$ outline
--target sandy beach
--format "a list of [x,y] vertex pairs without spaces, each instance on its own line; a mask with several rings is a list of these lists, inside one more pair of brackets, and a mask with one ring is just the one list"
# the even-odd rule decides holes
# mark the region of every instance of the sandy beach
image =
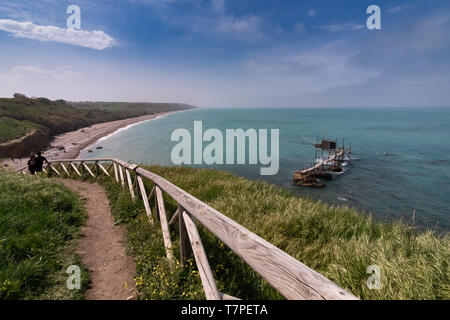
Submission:
[[[94,144],[100,139],[128,126],[151,120],[166,114],[172,113],[177,111],[172,111],[132,118],[97,124],[74,131],[55,136],[52,140],[48,149],[43,151],[43,155],[49,160],[68,159],[76,159],[82,150]],[[19,170],[27,165],[28,158],[22,158],[20,159],[1,159],[0,162],[1,167],[6,167],[12,170]]]

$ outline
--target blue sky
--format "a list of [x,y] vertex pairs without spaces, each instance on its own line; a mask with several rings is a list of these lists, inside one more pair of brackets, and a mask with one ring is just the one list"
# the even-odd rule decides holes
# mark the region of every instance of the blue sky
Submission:
[[[100,1],[92,0],[68,1],[60,0],[22,1],[0,0],[0,96],[10,96],[16,91],[32,96],[44,96],[54,99],[108,101],[147,101],[184,102],[203,107],[364,107],[415,106],[450,106],[450,3],[446,0],[396,0],[382,1],[348,0],[344,1],[326,0],[305,1],[297,0],[121,0]],[[70,33],[66,30],[67,6],[75,4],[81,8],[81,30]],[[373,3],[381,8],[382,30],[368,30],[366,8]]]

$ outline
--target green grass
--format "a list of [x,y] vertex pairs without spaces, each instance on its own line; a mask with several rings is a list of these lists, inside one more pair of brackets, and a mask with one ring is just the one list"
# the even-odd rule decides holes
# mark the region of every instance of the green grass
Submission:
[[[417,231],[413,226],[398,222],[391,223],[379,222],[348,207],[332,207],[320,202],[301,198],[275,186],[260,182],[250,181],[221,171],[178,167],[168,167],[150,166],[149,170],[162,176],[239,223],[362,299],[450,299],[450,240],[447,234],[439,236],[430,231]],[[136,284],[142,299],[183,299],[187,293],[190,298],[204,298],[195,267],[183,272],[177,267],[171,270],[164,256],[164,249],[160,226],[150,227],[140,201],[134,204],[130,200],[127,192],[110,180],[104,180],[116,219],[127,227],[129,248],[137,258]],[[220,291],[245,299],[278,299],[282,297],[244,263],[239,257],[229,250],[207,230],[200,228],[202,239]],[[381,290],[368,290],[366,282],[370,275],[365,272],[370,265],[378,265],[381,270]],[[177,206],[169,197],[165,196],[169,220]],[[171,231],[176,256],[179,248],[177,227]]]
[[37,129],[41,129],[41,127],[37,125],[27,121],[22,121],[16,120],[12,118],[6,117],[0,117],[0,143],[7,142],[7,141],[19,138]]
[[86,215],[81,202],[76,195],[61,185],[45,178],[34,176],[29,176],[0,172],[0,299],[81,299],[83,290],[68,290],[66,284],[68,277],[65,270],[71,265],[79,265],[82,269],[82,289],[87,285],[88,276],[75,250],[77,240],[81,235],[81,227],[84,223]]

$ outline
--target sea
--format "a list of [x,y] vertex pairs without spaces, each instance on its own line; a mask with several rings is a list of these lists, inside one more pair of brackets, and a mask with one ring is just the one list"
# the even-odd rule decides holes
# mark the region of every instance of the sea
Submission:
[[[80,158],[96,158],[115,157],[138,164],[174,165],[171,159],[171,151],[178,142],[170,140],[175,129],[188,129],[193,136],[194,121],[202,121],[203,132],[210,128],[220,129],[225,139],[225,129],[256,129],[279,130],[279,172],[274,175],[260,175],[261,164],[217,165],[210,166],[203,164],[194,166],[218,168],[249,179],[264,181],[287,189],[294,194],[322,201],[332,205],[344,205],[355,208],[381,221],[402,221],[413,224],[420,229],[433,229],[439,233],[448,231],[450,224],[450,108],[273,108],[267,109],[245,108],[231,108],[215,109],[201,108],[164,115],[156,119],[132,126],[105,137],[81,152]],[[294,186],[292,182],[293,172],[307,167],[316,162],[315,143],[323,138],[337,140],[339,145],[344,144],[352,148],[351,160],[342,173],[334,176],[332,181],[325,181],[327,187],[318,189]]]

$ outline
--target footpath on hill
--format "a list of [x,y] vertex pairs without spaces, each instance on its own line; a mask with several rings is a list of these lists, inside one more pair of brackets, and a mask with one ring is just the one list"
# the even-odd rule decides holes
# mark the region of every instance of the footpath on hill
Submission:
[[87,211],[88,217],[87,224],[83,229],[84,237],[80,240],[77,251],[80,255],[85,266],[89,269],[91,282],[89,287],[85,293],[86,300],[126,300],[135,299],[135,289],[133,277],[135,273],[135,262],[126,254],[125,245],[125,238],[123,230],[119,226],[115,226],[113,218],[110,209],[109,202],[104,190],[99,184],[83,182],[75,180],[59,179],[60,182],[86,200],[85,206]]

